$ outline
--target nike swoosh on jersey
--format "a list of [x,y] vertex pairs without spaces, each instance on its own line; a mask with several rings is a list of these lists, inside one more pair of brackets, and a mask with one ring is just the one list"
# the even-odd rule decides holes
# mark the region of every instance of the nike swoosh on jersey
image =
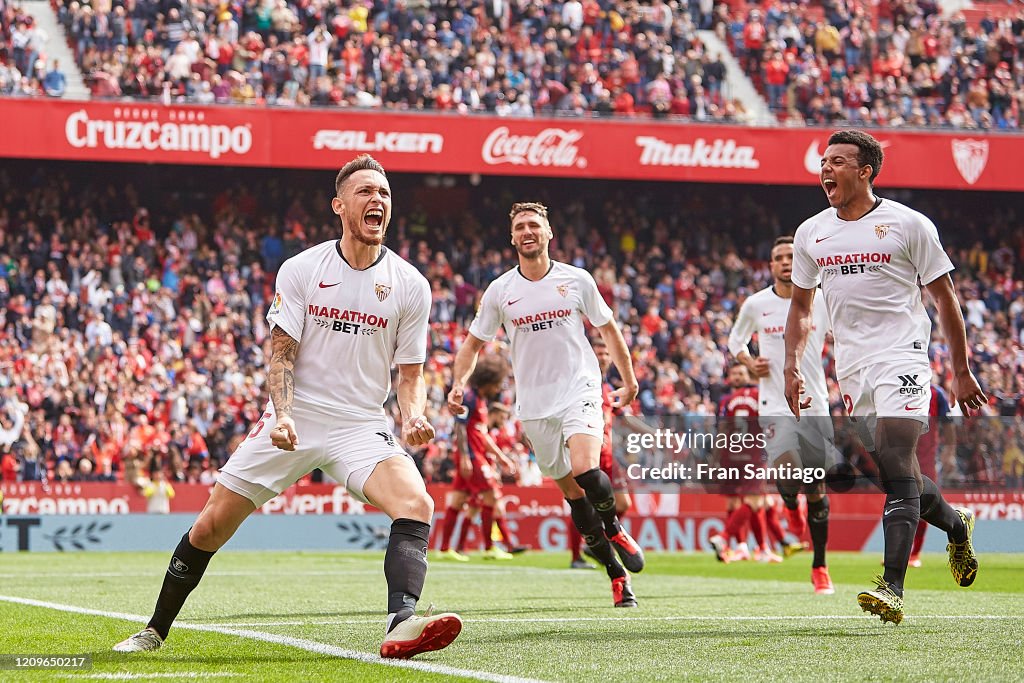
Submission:
[[336,286],[340,284],[342,283],[340,281],[335,283],[330,284],[326,284],[321,280],[319,283],[319,287],[322,288],[327,288]]
[[508,301],[506,305],[511,306],[517,303],[522,300],[522,297],[516,299]]
[[836,235],[831,235],[823,238],[816,238],[815,241],[816,244],[831,238],[832,237]]
[[773,314],[775,312],[769,311],[771,312],[764,312],[761,314],[763,318]]

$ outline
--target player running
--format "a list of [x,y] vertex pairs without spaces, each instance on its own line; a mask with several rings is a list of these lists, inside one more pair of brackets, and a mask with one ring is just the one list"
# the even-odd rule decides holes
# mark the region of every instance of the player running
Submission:
[[626,570],[639,573],[645,564],[642,550],[622,527],[616,514],[614,493],[608,476],[598,468],[604,428],[601,410],[601,373],[584,331],[584,316],[597,328],[608,346],[624,385],[612,393],[614,407],[629,404],[637,396],[638,386],[624,339],[592,276],[582,269],[551,260],[548,245],[553,236],[545,205],[534,203],[516,203],[510,211],[511,241],[519,255],[519,265],[496,278],[486,289],[477,314],[455,359],[449,405],[453,412],[461,411],[466,385],[482,346],[493,338],[502,325],[511,343],[511,358],[517,393],[517,413],[543,474],[554,478],[570,506],[573,522],[612,581],[613,603],[618,607],[633,607],[637,605]]
[[411,446],[423,445],[434,437],[434,427],[423,417],[427,395],[423,375],[431,298],[427,280],[412,266],[382,245],[392,213],[392,196],[383,166],[364,154],[347,163],[338,174],[332,208],[341,221],[342,237],[314,246],[285,261],[277,275],[276,295],[266,317],[272,328],[272,349],[267,381],[270,399],[263,415],[225,465],[206,505],[172,554],[153,616],[146,628],[113,647],[118,653],[159,649],[187,597],[198,584],[214,554],[226,543],[249,515],[316,467],[346,486],[353,496],[379,508],[393,520],[383,565],[388,594],[386,632],[379,654],[385,658],[405,658],[446,647],[460,634],[462,623],[457,614],[414,615],[427,573],[426,550],[434,506],[415,464],[390,433],[383,406],[391,391],[391,366],[398,365],[397,399],[402,418],[402,439]]
[[[744,477],[741,481],[722,483],[720,487],[727,499],[727,517],[724,535],[716,534],[708,539],[719,561],[727,563],[752,559],[763,562],[777,563],[783,560],[771,550],[767,541],[765,518],[765,479]],[[759,406],[758,388],[751,385],[750,375],[745,366],[737,362],[730,367],[727,378],[732,391],[720,399],[718,411],[719,425],[724,434],[754,433],[759,431],[757,423]],[[717,454],[719,467],[728,468],[734,467],[741,471],[751,464],[759,468],[763,467],[765,459],[763,451],[755,444],[751,447],[734,451],[728,448],[720,449]],[[749,551],[746,540],[751,532],[757,545],[753,556]],[[730,540],[736,543],[735,550],[729,547]]]
[[[813,307],[811,328],[803,357],[805,386],[803,415],[815,417],[797,423],[786,401],[783,374],[785,355],[784,333],[792,292],[793,237],[783,236],[776,239],[771,252],[770,268],[775,284],[750,296],[741,306],[729,336],[729,350],[759,381],[759,423],[765,434],[770,467],[788,465],[794,468],[820,467],[824,470],[828,468],[834,441],[825,376],[821,358],[829,325],[826,307],[820,304]],[[834,594],[825,559],[828,530],[829,504],[823,479],[812,484],[804,484],[798,477],[795,481],[778,479],[776,484],[787,511],[790,532],[799,538],[805,527],[809,527],[813,550],[811,580],[816,594]],[[806,494],[808,524],[804,520],[797,497],[801,490]],[[755,332],[758,336],[759,356],[753,357],[747,346]]]
[[[632,506],[632,502],[626,477],[614,456],[612,428],[615,416],[623,413],[624,408],[615,408],[612,404],[612,393],[615,389],[606,379],[612,364],[611,355],[603,339],[598,338],[592,341],[592,347],[597,358],[602,378],[602,411],[604,418],[604,432],[600,456],[600,468],[610,479],[614,493],[616,513],[621,519]],[[570,569],[594,569],[580,555],[582,537],[573,525],[569,533],[569,540],[571,556]],[[640,425],[644,430],[648,427],[640,421]]]
[[821,162],[820,180],[830,207],[803,222],[794,239],[793,294],[785,334],[786,362],[784,372],[787,402],[799,419],[806,382],[802,372],[804,352],[813,324],[812,303],[819,282],[836,342],[836,372],[847,411],[862,428],[869,450],[877,443],[876,457],[886,498],[882,519],[885,542],[884,574],[875,580],[876,587],[858,594],[861,608],[895,624],[902,620],[904,583],[915,530],[921,518],[947,532],[950,569],[958,586],[971,586],[979,568],[971,541],[975,518],[969,510],[950,507],[931,478],[922,476],[915,452],[919,434],[928,424],[931,322],[923,303],[919,282],[934,300],[954,368],[953,391],[964,413],[979,409],[987,400],[969,368],[963,318],[949,273],[954,267],[940,244],[936,227],[926,216],[892,200],[876,197],[872,185],[882,167],[883,151],[877,140],[862,131],[846,130],[831,135]]

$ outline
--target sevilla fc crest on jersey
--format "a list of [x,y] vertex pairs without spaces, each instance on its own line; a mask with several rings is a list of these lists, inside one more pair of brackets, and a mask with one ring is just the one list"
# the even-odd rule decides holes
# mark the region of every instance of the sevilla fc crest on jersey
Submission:
[[378,300],[382,302],[388,297],[391,292],[392,288],[391,286],[379,284],[375,284],[375,293]]
[[569,284],[561,284],[556,287],[558,292],[563,298],[567,296],[569,289]]
[[883,224],[875,225],[874,229],[877,239],[883,239],[887,235],[889,231],[891,226]]

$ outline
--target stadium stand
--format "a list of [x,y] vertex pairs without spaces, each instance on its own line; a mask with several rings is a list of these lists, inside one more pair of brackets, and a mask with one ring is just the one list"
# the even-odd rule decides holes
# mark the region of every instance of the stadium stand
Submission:
[[61,0],[57,10],[75,49],[78,63],[97,97],[162,98],[165,102],[238,103],[301,106],[382,107],[390,109],[487,112],[510,116],[531,116],[535,113],[618,115],[689,116],[729,121],[744,119],[743,105],[722,96],[725,68],[717,56],[708,54],[695,31],[711,21],[695,2],[692,11],[681,11],[675,2],[641,3],[603,0],[543,3],[454,1],[440,4],[420,1],[336,3],[251,2],[247,3],[120,1],[97,6],[72,0]]
[[[264,318],[277,268],[287,256],[338,234],[320,173],[253,171],[236,174],[229,185],[210,181],[218,170],[121,167],[57,171],[17,161],[0,172],[0,426],[5,479],[128,479],[153,466],[166,466],[173,481],[194,481],[208,475],[261,414],[268,331]],[[538,199],[553,200],[554,257],[589,269],[624,327],[642,389],[633,411],[643,415],[713,415],[727,365],[726,342],[733,315],[744,298],[770,282],[766,259],[774,235],[791,230],[798,219],[783,212],[801,201],[778,201],[784,189],[751,188],[740,201],[729,190],[697,185],[663,186],[608,185],[588,193],[563,182],[550,185]],[[452,359],[482,289],[514,260],[506,238],[507,209],[518,186],[514,180],[488,181],[473,191],[451,189],[454,212],[427,211],[419,200],[439,190],[401,176],[394,180],[402,206],[392,222],[388,244],[428,276],[433,290],[431,353],[426,370],[429,404],[439,438],[416,455],[428,479],[445,478],[453,423],[443,403]],[[915,195],[914,203],[936,220],[951,255],[966,316],[974,371],[992,399],[987,415],[1024,415],[1024,241],[1014,209],[984,200],[954,201],[938,192]],[[1000,481],[1004,454],[1023,434],[992,430],[979,449],[958,452],[959,467],[978,481]],[[930,353],[938,382],[949,388],[950,368],[942,337],[935,333]],[[830,384],[835,411],[842,407],[837,388]]]
[[20,97],[50,96],[59,97],[64,94],[65,78],[57,61],[48,61],[46,50],[48,35],[31,14],[18,4],[0,2],[0,95]]
[[965,129],[1019,130],[1024,66],[1019,54],[1024,28],[1024,10],[1003,11],[998,18],[989,10],[969,21],[961,11],[944,17],[935,3],[928,1],[883,0],[873,6],[853,0],[825,0],[815,12],[805,12],[803,5],[775,0],[748,10],[744,7],[716,16],[716,30],[727,35],[731,45],[778,115],[787,124],[938,127]]
[[[603,0],[538,3],[495,1],[317,3],[121,0],[99,3],[53,0],[57,11],[95,98],[152,98],[168,103],[190,102],[374,108],[492,113],[504,116],[560,115],[645,116],[726,122],[753,122],[747,106],[723,92],[727,67],[705,48],[698,31],[711,30],[730,47],[781,122],[791,125],[903,126],[1006,130],[1019,129],[1024,65],[1019,56],[1024,32],[1024,10],[988,3],[946,16],[933,1],[826,0],[809,4],[772,0],[760,4]],[[21,46],[32,27],[10,5],[4,14],[2,35],[11,48],[0,66],[0,94],[42,93],[46,68],[24,63],[32,49]]]

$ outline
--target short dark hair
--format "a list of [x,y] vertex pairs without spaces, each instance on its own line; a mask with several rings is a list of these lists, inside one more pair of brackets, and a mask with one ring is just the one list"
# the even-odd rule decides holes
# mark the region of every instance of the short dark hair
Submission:
[[548,208],[544,205],[538,202],[517,202],[512,205],[509,216],[512,222],[519,213],[531,211],[536,213],[547,221],[548,217]]
[[772,246],[773,249],[778,246],[787,244],[792,245],[794,242],[794,238],[788,235],[784,235],[776,238]]
[[386,177],[386,173],[384,168],[378,161],[368,154],[362,154],[351,160],[342,167],[336,177],[336,195],[340,196],[344,184],[350,176],[356,172],[363,170],[372,170],[378,172]]
[[828,140],[828,145],[839,144],[850,144],[858,147],[857,161],[859,166],[871,166],[872,172],[869,181],[872,185],[879,174],[882,167],[884,156],[881,144],[870,134],[857,130],[843,130],[833,133]]
[[503,382],[507,375],[507,370],[505,362],[501,357],[491,356],[480,360],[469,379],[470,386],[477,388],[481,386]]

